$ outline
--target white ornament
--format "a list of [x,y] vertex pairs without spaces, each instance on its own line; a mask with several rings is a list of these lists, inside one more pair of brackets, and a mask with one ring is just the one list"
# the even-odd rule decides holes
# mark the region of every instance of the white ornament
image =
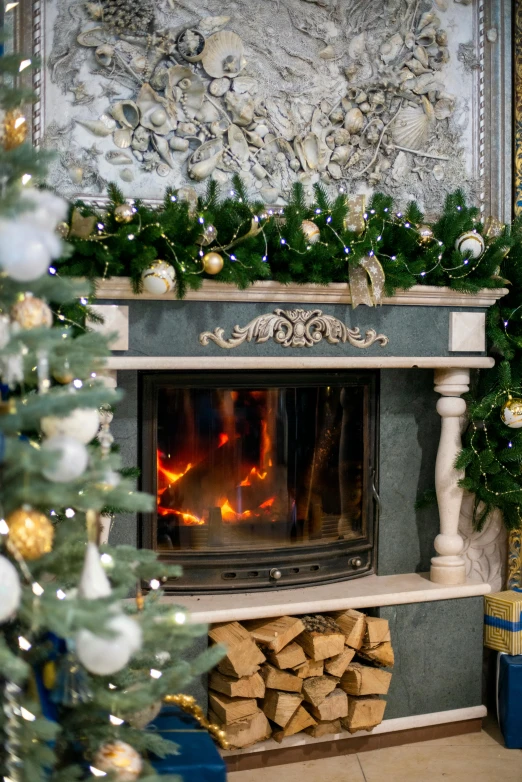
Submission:
[[79,594],[82,598],[91,600],[110,596],[111,592],[111,586],[101,562],[99,551],[95,543],[89,541],[87,548],[83,567],[78,589]]
[[67,201],[47,190],[38,190],[35,188],[25,188],[22,192],[21,198],[22,204],[30,207],[20,214],[18,218],[19,219],[39,227],[44,231],[54,231],[59,222],[63,221],[67,218],[68,208]]
[[485,252],[485,242],[483,237],[475,231],[468,231],[458,237],[455,243],[455,248],[465,255],[473,259],[478,259]]
[[142,273],[142,280],[144,289],[151,294],[158,295],[167,293],[173,290],[175,281],[175,270],[171,265],[164,261],[159,260],[155,262]]
[[35,280],[47,271],[51,258],[51,252],[46,242],[46,236],[43,232],[23,222],[14,220],[12,221],[0,220],[0,267],[14,280],[22,282]]
[[115,740],[101,746],[93,758],[93,763],[96,769],[111,775],[118,782],[133,782],[140,774],[142,770],[143,764],[142,758],[136,750],[125,742],[119,740]]
[[9,560],[5,557],[0,555],[0,623],[8,620],[14,613],[20,604],[21,596],[21,585],[17,570]]
[[58,483],[64,483],[72,481],[76,479],[82,475],[86,468],[88,463],[88,454],[85,445],[72,437],[65,435],[55,435],[44,441],[42,445],[42,450],[49,452],[55,452],[56,456],[53,464],[47,467],[42,470],[43,475],[50,481]]
[[142,641],[141,629],[137,622],[130,617],[123,614],[117,614],[106,622],[105,626],[113,634],[111,638],[99,636],[86,629],[80,630],[76,636],[76,653],[83,666],[92,674],[105,676],[114,674],[125,667],[134,653],[140,649]]
[[90,408],[77,408],[68,415],[62,418],[55,416],[48,416],[41,419],[41,427],[43,434],[47,437],[51,437],[57,435],[67,435],[76,439],[85,444],[91,442],[97,434],[100,425],[98,409]]

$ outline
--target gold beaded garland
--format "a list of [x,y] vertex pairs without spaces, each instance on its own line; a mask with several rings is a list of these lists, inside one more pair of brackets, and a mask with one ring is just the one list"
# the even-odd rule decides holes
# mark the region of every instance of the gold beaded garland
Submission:
[[301,229],[310,244],[316,244],[320,239],[320,231],[317,225],[313,221],[309,220],[304,220],[301,225]]
[[132,206],[128,204],[121,204],[116,206],[114,210],[114,215],[116,222],[121,223],[127,223],[131,222],[134,216],[134,212]]
[[206,273],[211,275],[215,275],[219,273],[222,269],[224,265],[224,261],[222,256],[216,252],[209,252],[203,256],[202,261],[203,267]]
[[195,718],[200,725],[209,732],[212,737],[219,745],[223,749],[229,749],[229,743],[226,737],[226,733],[219,725],[209,722],[206,718],[200,706],[195,702],[195,698],[192,696],[181,694],[165,696],[164,701],[167,704],[174,704],[190,715]]
[[419,240],[421,244],[427,244],[431,242],[434,238],[434,233],[430,225],[425,224],[421,224],[418,228]]
[[12,320],[19,324],[22,329],[27,330],[44,327],[51,327],[53,320],[52,313],[49,307],[43,300],[36,297],[27,292],[19,301],[15,303],[11,309],[11,316]]
[[7,516],[6,520],[9,530],[7,544],[9,549],[20,554],[25,560],[35,560],[48,553],[52,550],[52,546],[54,534],[54,527],[50,520],[42,513],[24,505]]

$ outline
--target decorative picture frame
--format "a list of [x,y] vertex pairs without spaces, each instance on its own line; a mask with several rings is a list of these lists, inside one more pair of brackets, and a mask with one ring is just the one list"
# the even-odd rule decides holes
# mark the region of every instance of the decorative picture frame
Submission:
[[[429,58],[418,66],[419,74],[414,74],[415,78],[436,79],[433,83],[437,89],[421,94],[422,87],[417,86],[418,92],[417,97],[428,100],[431,94],[432,107],[424,109],[430,113],[433,106],[437,106],[437,115],[443,118],[441,122],[446,122],[448,113],[452,110],[445,103],[445,93],[440,89],[441,85],[437,80],[437,72],[432,70],[438,66],[434,64],[437,57],[441,56],[440,51],[446,47],[450,52],[450,70],[444,73],[444,84],[453,79],[455,83],[466,83],[467,95],[460,95],[456,93],[457,103],[460,111],[464,112],[466,103],[468,114],[468,123],[462,137],[466,136],[465,151],[468,167],[468,181],[464,180],[464,185],[469,184],[468,189],[476,200],[485,216],[491,214],[504,221],[508,220],[512,210],[512,189],[510,168],[511,150],[511,55],[511,3],[507,0],[492,0],[488,2],[480,0],[471,4],[465,0],[454,0],[448,4],[447,0],[434,0],[432,11],[427,12],[437,19],[424,26],[431,32],[426,36],[422,37],[422,30],[420,26],[420,17],[416,17],[415,23],[412,22],[413,39],[407,39],[408,33],[399,32],[388,35],[385,40],[380,40],[378,78],[377,80],[383,81],[383,75],[388,79],[389,63],[393,63],[393,58],[389,59],[389,55],[393,53],[393,46],[401,39],[400,48],[410,44],[415,48],[419,48],[419,56],[422,61],[422,54],[420,49],[424,48]],[[68,40],[60,38],[61,32],[57,33],[56,29],[61,30],[64,25],[56,24],[56,15],[54,10],[62,0],[26,0],[22,0],[16,10],[15,23],[15,47],[21,50],[32,52],[43,59],[44,63],[42,67],[34,76],[34,84],[38,98],[33,110],[32,125],[33,140],[36,145],[47,143],[47,145],[58,149],[59,155],[64,155],[64,143],[67,154],[70,150],[67,145],[72,137],[76,138],[80,134],[84,144],[81,150],[84,161],[87,144],[83,131],[77,131],[78,124],[76,114],[68,125],[61,126],[63,130],[54,136],[48,131],[52,122],[59,122],[67,112],[67,106],[71,107],[71,91],[66,96],[66,103],[63,102],[64,98],[60,94],[60,90],[64,86],[59,84],[59,77],[55,75],[59,69],[64,67],[63,63],[75,62],[74,58],[75,54],[71,50]],[[339,30],[343,31],[337,20],[343,20],[355,18],[356,14],[360,15],[361,30],[368,22],[368,18],[363,15],[373,13],[377,20],[380,5],[384,4],[384,0],[370,4],[361,3],[356,0],[337,0],[337,2],[319,3],[314,0],[285,0],[281,13],[281,25],[285,20],[285,13],[293,18],[297,35],[307,34],[307,40],[314,51],[316,59],[312,64],[309,72],[322,70],[326,73],[336,74],[338,52],[336,48],[339,44],[339,51],[344,52],[346,46],[351,47],[347,61],[348,65],[344,68],[344,59],[342,62],[344,70],[349,72],[347,78],[353,78],[353,83],[360,85],[355,88],[360,92],[352,96],[354,101],[359,100],[363,91],[364,80],[361,75],[361,66],[368,63],[368,52],[361,50],[362,43],[355,40],[356,36],[348,41],[342,41],[340,45]],[[173,168],[169,170],[165,179],[161,181],[162,189],[167,185],[178,186],[182,184],[186,185],[193,184],[188,176],[183,183],[171,172],[181,165],[191,168],[191,176],[195,172],[197,177],[201,176],[201,170],[212,166],[211,161],[207,166],[203,165],[197,166],[198,163],[205,164],[212,157],[211,150],[207,147],[202,151],[203,144],[196,150],[188,149],[190,160],[187,164],[187,156],[177,150],[163,148],[166,144],[159,138],[159,142],[154,150],[150,146],[146,151],[146,155],[154,161],[149,165],[148,161],[137,162],[133,159],[132,164],[127,165],[110,167],[108,173],[106,160],[117,157],[130,156],[126,150],[118,152],[117,148],[105,149],[106,143],[104,138],[102,145],[97,145],[91,136],[89,141],[95,149],[91,156],[98,156],[99,174],[102,184],[106,183],[108,175],[114,175],[115,180],[121,185],[126,196],[142,199],[153,202],[160,199],[157,181],[154,187],[148,187],[160,166],[162,175],[166,171],[165,166],[172,164]],[[337,187],[340,181],[342,186],[346,186],[347,192],[370,192],[374,189],[392,190],[394,195],[400,194],[404,200],[409,196],[420,198],[424,193],[428,212],[433,211],[433,205],[430,201],[430,195],[435,188],[439,204],[443,194],[434,178],[433,172],[434,162],[431,158],[437,158],[437,153],[428,153],[428,157],[423,157],[425,150],[417,149],[418,155],[400,151],[403,156],[397,165],[397,137],[393,138],[393,133],[389,146],[396,148],[390,152],[390,161],[384,160],[383,165],[385,175],[381,176],[382,172],[376,170],[376,164],[371,165],[369,170],[374,179],[367,179],[359,177],[361,171],[357,170],[357,179],[350,176],[344,176],[345,171],[343,168],[343,176],[341,180],[336,179],[339,173],[339,163],[334,165],[330,163],[326,166],[324,179],[330,180],[331,187]],[[317,150],[308,151],[306,146],[313,146],[313,135],[317,136],[318,128],[313,125],[315,121],[312,116],[302,123],[297,129],[295,137],[289,132],[290,141],[279,149],[279,155],[288,158],[282,161],[279,167],[285,169],[286,173],[290,172],[289,176],[280,173],[275,164],[273,170],[269,169],[273,162],[268,154],[266,165],[261,165],[260,169],[255,171],[261,176],[265,176],[262,169],[268,169],[267,181],[270,186],[265,186],[264,180],[258,191],[261,199],[268,203],[274,196],[275,190],[279,188],[279,203],[284,202],[285,187],[297,179],[304,182],[306,187],[321,177],[316,176],[317,172],[314,166],[313,156]],[[238,150],[243,149],[245,155],[250,155],[249,160],[245,161],[245,168],[251,167],[245,174],[250,175],[254,165],[253,160],[255,155],[262,160],[263,154],[257,155],[252,144],[257,143],[248,127],[247,135],[243,129],[247,126],[241,125],[241,121],[234,112],[241,114],[242,110],[249,111],[248,101],[244,100],[240,97],[242,93],[229,92],[226,97],[225,112],[229,114],[229,123],[231,117],[235,119],[235,124],[239,125],[241,133],[235,138],[224,138],[225,158],[228,153],[226,148],[237,146],[235,157],[233,153],[227,159],[230,163],[230,171],[238,167]],[[97,189],[93,183],[96,178],[96,174],[91,172],[82,179],[82,164],[76,165],[72,154],[70,166],[78,169],[74,175],[80,180],[78,185],[74,187],[64,185],[64,178],[54,174],[54,182],[51,181],[58,189],[70,198],[81,197],[87,200],[104,203],[103,186]],[[234,7],[229,2],[219,3],[215,0],[207,0],[202,5],[189,0],[179,5],[170,3],[169,0],[154,0],[154,5],[162,9],[163,13],[169,14],[174,9],[198,7],[204,17],[203,22],[209,26],[209,37],[214,35],[209,19],[214,20],[224,19],[226,17],[205,16],[205,13],[211,14],[215,6],[221,8],[223,13],[230,11]],[[80,95],[79,104],[82,120],[88,122],[99,121],[99,101],[95,101],[97,109],[92,111],[92,116],[98,119],[85,119],[89,114],[91,103],[87,104],[82,103],[81,91],[83,87],[76,84],[75,88],[78,92],[75,99]],[[212,71],[216,76],[209,75],[198,63],[189,62],[194,58],[189,57],[184,65],[196,72],[196,76],[201,70],[205,89],[207,95],[210,81],[219,81],[217,71]],[[246,60],[250,56],[252,60],[252,70],[246,69],[241,88],[248,89],[248,82],[256,81],[250,73],[255,73],[255,68],[259,60],[258,56],[252,49],[248,50],[248,40],[245,44]],[[369,86],[367,91],[372,101],[353,102],[353,108],[359,111],[358,106],[368,103],[369,107],[368,111],[374,111],[379,98],[379,90],[375,87],[375,78]],[[325,21],[321,16],[326,8],[332,20],[332,25],[337,22],[337,28],[320,29],[318,34],[312,33],[307,26],[311,20],[319,26]],[[217,32],[228,31],[237,37],[237,30],[246,30],[246,25],[233,18],[230,22],[223,24],[217,24]],[[269,26],[266,30],[265,44],[260,49],[270,51],[270,55],[274,56],[275,47],[269,38],[273,34],[276,42],[278,31]],[[177,28],[173,37],[177,47],[172,62],[181,63],[179,52],[179,29]],[[376,148],[377,159],[383,147],[377,148],[381,142],[378,137],[380,132],[374,135],[376,140],[364,143],[369,143],[371,152]],[[352,149],[350,154],[360,155],[360,159],[364,162],[369,154],[367,145],[365,149],[360,148]],[[374,121],[373,128],[378,127],[380,131],[382,122],[376,114],[370,121],[367,115],[365,121],[364,129]],[[176,86],[180,100],[179,105],[183,103],[181,98],[190,100],[190,90],[182,95],[183,89]],[[455,182],[461,182],[463,178],[452,179],[448,174],[447,190],[454,189]],[[90,47],[86,45],[81,53],[82,57],[83,78],[85,74],[85,63],[89,58],[84,56]],[[78,15],[85,4],[78,4],[70,7],[69,13]],[[307,14],[301,16],[304,21],[295,23],[295,12],[305,9]],[[144,139],[147,134],[152,138],[156,138],[155,130],[144,129],[140,132]],[[200,131],[201,140],[203,132],[209,133],[209,128],[212,123],[209,112],[209,121]],[[401,181],[401,165],[405,165],[404,169],[406,180],[409,176],[409,181],[402,186]],[[389,161],[394,172],[395,181],[385,172]],[[116,120],[113,130],[126,131],[126,126],[121,124]],[[347,152],[343,149],[335,155],[335,159],[343,160]],[[332,105],[325,107],[324,101],[320,101],[322,106],[321,110],[332,113],[333,98]],[[423,44],[430,43],[428,35],[433,35],[432,52],[428,52],[429,47]],[[350,110],[346,105],[341,130],[347,122],[346,115]],[[128,134],[120,132],[117,137],[126,143]],[[415,108],[411,101],[404,98],[404,107]],[[437,137],[440,141],[444,134],[443,130],[437,126]],[[133,175],[134,179],[131,183],[119,178],[123,175],[129,177]],[[218,156],[223,154],[219,139],[216,147]],[[195,183],[200,190],[204,189],[204,184],[197,179]],[[312,86],[316,93],[321,83],[314,81]],[[416,118],[425,122],[419,107]],[[184,146],[186,142],[175,140],[174,146]],[[246,135],[250,152],[247,153],[244,143]],[[295,177],[290,170],[290,163],[296,167]],[[385,106],[385,110],[393,108],[398,104],[393,103]],[[327,158],[332,158],[332,150],[328,151],[325,146]],[[143,172],[143,167],[150,169],[155,165],[153,178],[152,170]],[[305,90],[309,85],[300,83],[300,89]],[[88,6],[93,7],[100,4],[95,0]],[[207,145],[216,140],[211,137],[206,141]],[[263,7],[257,6],[256,11],[260,15]],[[318,42],[322,35],[321,50],[318,49]],[[384,55],[384,50],[392,46],[392,50]],[[243,49],[237,54],[240,60],[243,56]],[[219,101],[224,102],[218,95],[213,102]],[[185,120],[191,118],[180,114],[180,118]],[[160,88],[155,93],[163,98]],[[114,119],[109,112],[106,116],[111,117],[111,126]],[[299,46],[302,42],[297,38],[295,43]],[[273,111],[281,109],[280,102]],[[448,21],[448,27],[447,32],[443,26]],[[357,139],[358,134],[353,132],[352,137]],[[437,40],[441,42],[437,53]],[[359,71],[352,73],[355,67],[359,67]],[[462,118],[465,114],[461,113],[459,121],[463,122]],[[103,156],[103,164],[99,166],[99,161]],[[288,67],[285,62],[279,68]],[[299,95],[293,102],[299,103]],[[416,184],[417,176],[422,184]],[[112,111],[110,100],[107,107]],[[374,24],[376,35],[380,34]],[[82,34],[86,31],[79,25]],[[395,35],[399,36],[394,43],[393,39]],[[403,119],[409,120],[411,118],[404,115]],[[322,117],[318,116],[315,118],[320,122]],[[226,177],[220,176],[224,184]],[[125,41],[128,46],[132,45],[130,41]],[[148,0],[148,5],[152,4],[153,0]],[[250,26],[255,25],[250,18]],[[89,29],[93,27],[94,23],[88,25]],[[184,20],[191,17],[185,14]],[[425,182],[421,181],[424,172]],[[174,134],[178,134],[179,130],[175,129]],[[180,63],[178,68],[185,67]],[[198,51],[194,56],[198,59]],[[219,92],[218,85],[214,89]],[[409,10],[409,0],[406,5]],[[234,57],[232,52],[228,57]],[[359,114],[356,121],[360,121]],[[396,123],[391,127],[398,127]],[[72,83],[69,79],[69,88]],[[442,144],[447,143],[442,139]],[[196,88],[199,89],[199,81]],[[360,143],[359,139],[354,143]],[[462,39],[457,41],[458,36]],[[444,17],[449,14],[448,19]],[[305,30],[303,34],[301,27]],[[432,118],[433,123],[437,121]],[[417,8],[418,4],[413,3]],[[455,20],[460,21],[459,25]],[[312,155],[312,162],[309,161]],[[414,171],[415,176],[410,172]],[[55,31],[53,35],[53,25]],[[94,47],[96,52],[98,47]],[[90,57],[91,52],[87,52]],[[383,138],[387,138],[386,133]],[[439,97],[435,97],[438,93]]]

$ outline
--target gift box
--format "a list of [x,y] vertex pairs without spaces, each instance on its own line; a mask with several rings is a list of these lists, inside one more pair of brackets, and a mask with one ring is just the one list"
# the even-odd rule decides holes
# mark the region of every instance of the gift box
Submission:
[[512,655],[522,654],[522,590],[514,589],[485,596],[484,644],[489,648]]
[[497,688],[498,718],[501,731],[507,748],[522,749],[522,655],[513,656],[505,654],[500,654],[498,659],[497,672]]
[[226,768],[225,763],[211,737],[207,731],[201,727],[195,719],[176,706],[164,705],[158,717],[146,729],[157,731],[164,738],[175,742],[179,747],[177,755],[170,755],[163,759],[153,756],[151,762],[158,774],[177,774],[186,780],[198,780],[198,782],[226,782]]

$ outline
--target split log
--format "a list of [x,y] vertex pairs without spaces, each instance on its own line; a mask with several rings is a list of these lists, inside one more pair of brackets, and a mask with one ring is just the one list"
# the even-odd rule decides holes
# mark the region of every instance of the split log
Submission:
[[339,719],[331,721],[318,721],[315,725],[305,729],[305,732],[315,738],[319,738],[325,735],[341,733],[341,723]]
[[217,716],[221,723],[227,725],[243,718],[250,716],[258,711],[258,705],[256,699],[234,698],[230,698],[229,696],[209,690],[208,696],[210,708]]
[[267,663],[260,668],[260,673],[264,680],[264,684],[267,688],[292,692],[301,692],[303,680],[295,675],[286,671],[281,670]]
[[386,667],[392,667],[394,664],[394,653],[393,648],[390,642],[385,642],[373,648],[364,647],[357,653],[362,657],[374,663],[379,666]]
[[250,633],[253,639],[262,646],[267,648],[276,653],[280,651],[298,636],[304,630],[304,626],[301,620],[296,617],[283,616],[275,619],[265,619],[249,621],[244,623],[245,627]]
[[338,681],[330,676],[325,676],[307,678],[303,682],[302,693],[305,700],[314,706],[319,706],[332,691],[337,687]]
[[298,733],[316,724],[316,722],[306,709],[301,706],[300,705],[282,731],[276,731],[272,734],[272,738],[281,743],[284,738]]
[[306,630],[296,638],[296,643],[300,645],[311,659],[315,661],[323,660],[338,655],[344,650],[345,642],[345,636],[341,633],[308,631]]
[[263,700],[262,708],[266,716],[278,725],[284,728],[289,722],[299,707],[302,701],[302,696],[297,694],[268,689]]
[[306,662],[299,665],[292,669],[297,677],[304,679],[316,676],[323,676],[324,665],[323,661],[306,660]]
[[237,622],[215,624],[209,631],[209,637],[216,643],[221,643],[227,647],[227,655],[218,665],[218,670],[222,673],[237,678],[245,676],[250,676],[258,670],[259,666],[266,658],[257,646],[246,629]]
[[237,679],[233,677],[224,675],[215,670],[210,674],[209,681],[209,688],[231,697],[254,698],[260,698],[264,697],[265,691],[265,682],[259,673]]
[[292,642],[279,652],[269,652],[268,657],[269,661],[278,668],[283,669],[294,668],[299,665],[306,662],[306,656],[301,646],[296,643]]
[[[238,749],[247,747],[270,738],[272,730],[270,725],[263,711],[259,710],[256,713],[248,717],[238,720],[224,728],[231,749]],[[214,723],[221,724],[219,718],[210,710],[208,717],[210,722]]]
[[326,721],[332,721],[337,719],[346,717],[348,714],[348,698],[347,694],[338,688],[332,692],[317,706],[311,706],[310,710],[312,714],[317,720]]
[[344,691],[350,695],[358,696],[363,695],[383,695],[387,694],[390,684],[392,674],[386,671],[380,669],[362,665],[358,663],[351,663],[342,677],[340,681],[340,686]]
[[343,727],[351,733],[364,730],[369,731],[382,722],[386,705],[386,701],[381,699],[376,696],[371,697],[353,697],[349,698],[348,711],[348,716],[341,720]]
[[336,622],[345,635],[345,642],[347,646],[358,650],[362,645],[366,627],[366,615],[358,611],[352,609],[348,609],[344,611],[333,612],[329,614]]
[[348,647],[345,647],[342,653],[324,661],[325,672],[335,677],[340,678],[355,655],[355,650]]
[[381,618],[368,616],[366,619],[366,630],[363,643],[363,646],[373,648],[385,642],[391,642],[391,638],[388,620]]

